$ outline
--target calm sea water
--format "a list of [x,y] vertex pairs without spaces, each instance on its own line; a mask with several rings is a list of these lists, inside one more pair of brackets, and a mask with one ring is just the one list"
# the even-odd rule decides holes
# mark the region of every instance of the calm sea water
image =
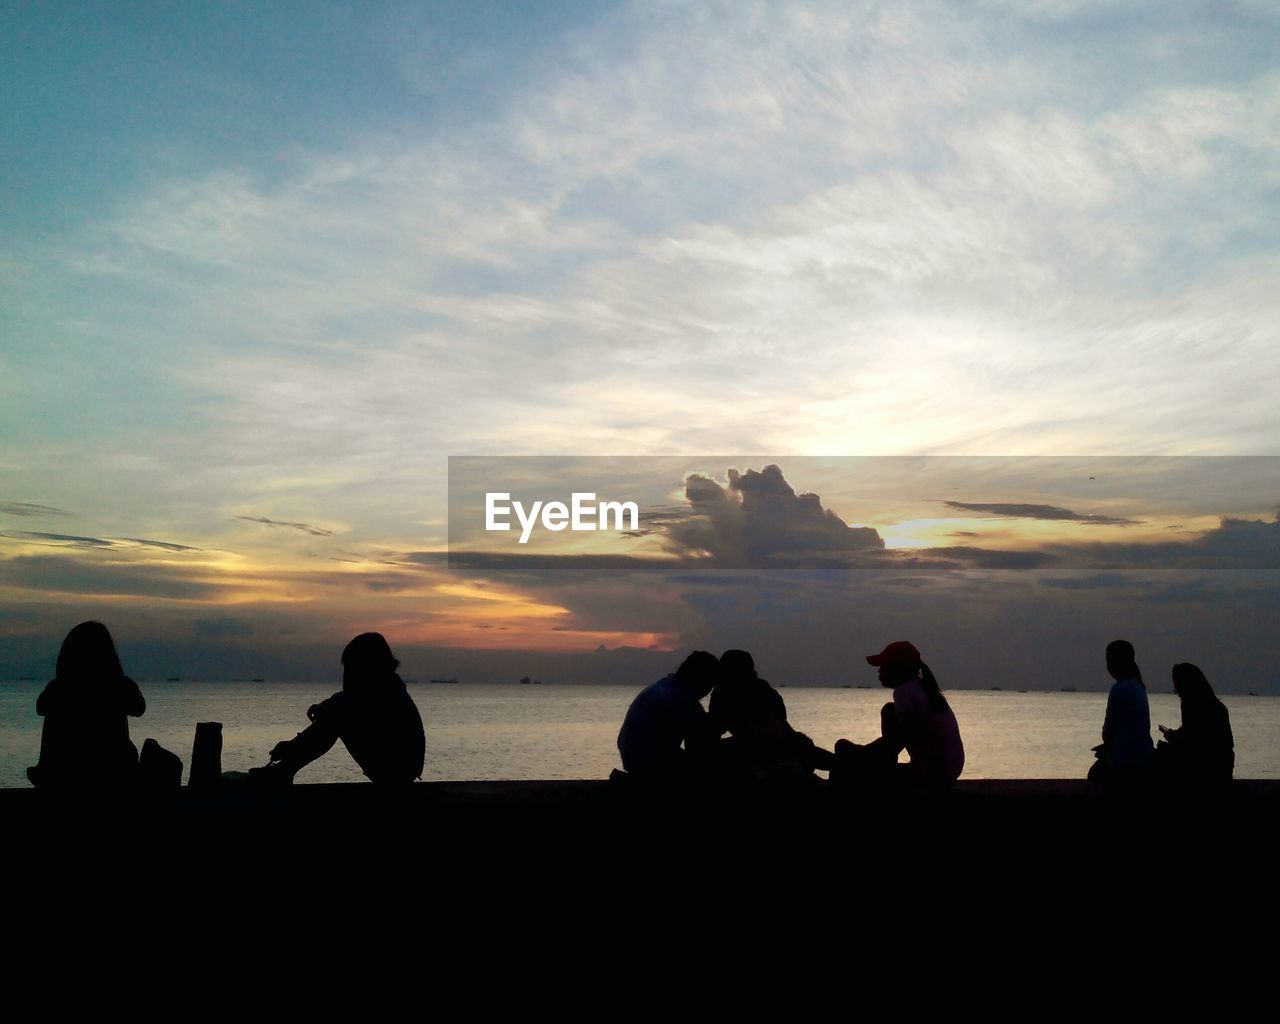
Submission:
[[[615,742],[618,728],[638,688],[615,686],[493,686],[409,684],[423,717],[427,736],[426,780],[562,779],[604,778],[619,764]],[[1099,742],[1106,693],[1047,693],[952,691],[948,695],[960,723],[967,754],[965,778],[1082,778],[1092,761],[1091,747]],[[147,714],[129,723],[137,747],[150,735],[189,763],[195,722],[222,721],[224,770],[243,770],[266,763],[270,747],[306,726],[306,708],[339,689],[335,684],[271,683],[143,683]],[[888,698],[885,689],[788,688],[783,690],[791,723],[828,749],[840,736],[864,742],[878,733],[879,707]],[[1238,778],[1280,778],[1280,697],[1226,696],[1235,738]],[[33,708],[44,681],[0,683],[0,787],[27,787],[25,768],[38,759],[41,723]],[[360,771],[339,742],[330,753],[298,774],[299,783],[363,781]],[[1152,724],[1180,725],[1177,697],[1170,694],[1151,694]]]

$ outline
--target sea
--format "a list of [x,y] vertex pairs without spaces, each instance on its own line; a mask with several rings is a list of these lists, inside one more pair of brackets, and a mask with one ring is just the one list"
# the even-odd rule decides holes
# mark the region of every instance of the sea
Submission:
[[[640,687],[612,685],[490,685],[409,683],[409,689],[425,721],[427,752],[424,781],[467,780],[604,779],[619,763],[615,737],[629,705]],[[1091,747],[1100,742],[1106,692],[950,691],[946,693],[959,721],[966,750],[965,778],[1083,778],[1092,762]],[[224,770],[244,770],[266,764],[271,746],[307,727],[306,709],[341,688],[333,683],[177,681],[140,683],[147,701],[146,715],[129,723],[137,747],[150,736],[189,763],[196,722],[222,722]],[[790,723],[828,750],[839,737],[865,743],[878,733],[880,707],[890,695],[883,688],[822,688],[783,687]],[[1237,778],[1280,778],[1280,697],[1224,695],[1235,737]],[[38,760],[41,726],[34,704],[45,681],[0,681],[0,788],[27,788],[26,768]],[[340,743],[297,775],[297,783],[358,782],[365,778]],[[1171,692],[1150,694],[1153,736],[1157,725],[1180,725],[1179,701]]]

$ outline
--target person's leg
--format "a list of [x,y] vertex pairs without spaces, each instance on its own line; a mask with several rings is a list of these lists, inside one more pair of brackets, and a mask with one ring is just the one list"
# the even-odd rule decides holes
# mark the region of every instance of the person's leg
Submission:
[[891,781],[898,755],[903,748],[896,724],[894,706],[891,701],[883,705],[880,712],[881,736],[867,744],[856,744],[844,739],[838,740],[833,751],[833,767],[830,775],[833,781],[858,784],[881,784]]
[[833,751],[833,766],[831,770],[831,779],[842,784],[880,784],[888,778],[896,761],[897,753],[892,744],[881,737],[867,744],[856,744],[844,739],[838,740]]

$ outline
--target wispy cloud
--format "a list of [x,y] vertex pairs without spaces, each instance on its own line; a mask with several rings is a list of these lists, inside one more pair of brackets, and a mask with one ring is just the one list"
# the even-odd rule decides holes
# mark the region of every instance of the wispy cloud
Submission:
[[1141,524],[1139,520],[1097,514],[1081,513],[1069,509],[1042,504],[1004,503],[973,503],[948,500],[943,502],[947,508],[956,511],[974,512],[1004,518],[1032,519],[1052,521],[1066,521],[1098,525],[1128,526]]
[[0,513],[22,517],[63,516],[72,514],[64,510],[48,506],[30,503],[16,502],[0,503]]
[[155,564],[111,564],[55,555],[23,555],[0,560],[3,569],[5,586],[46,593],[94,595],[114,595],[192,601],[216,599],[230,589],[227,584],[192,577],[182,570]]
[[333,536],[333,531],[302,522],[278,521],[263,517],[255,517],[238,515],[233,518],[244,521],[257,523],[273,527],[280,527],[298,530],[310,535],[320,537]]
[[106,538],[28,531],[0,532],[0,537],[50,544],[97,548],[108,548],[128,546],[150,547],[173,552],[193,552],[203,550],[197,547],[177,543],[139,538],[119,537]]
[[57,544],[64,544],[85,547],[113,547],[112,541],[100,538],[40,532],[24,531],[22,532],[3,532],[0,536],[12,539]]
[[173,552],[196,551],[203,550],[197,547],[171,542],[137,538],[113,538],[113,540],[119,540],[146,547],[151,547]]

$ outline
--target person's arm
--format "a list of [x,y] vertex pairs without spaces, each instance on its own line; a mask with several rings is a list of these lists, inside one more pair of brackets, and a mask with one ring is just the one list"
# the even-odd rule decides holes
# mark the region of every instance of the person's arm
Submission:
[[36,714],[41,717],[45,716],[54,707],[58,700],[58,695],[63,685],[56,677],[47,684],[37,698],[36,705]]
[[1117,712],[1116,687],[1114,684],[1109,692],[1102,730],[1102,747],[1106,747],[1109,741],[1113,737]]
[[698,756],[704,755],[715,749],[723,730],[717,722],[698,703],[691,711],[685,726],[684,746],[687,751]]
[[338,738],[337,732],[320,723],[314,723],[291,740],[281,741],[272,748],[270,755],[273,766],[291,775],[326,753],[332,748]]
[[309,708],[307,714],[313,723],[290,740],[281,741],[272,748],[270,755],[273,770],[292,775],[330,750],[339,737],[342,694],[337,695]]
[[816,769],[830,772],[837,764],[834,752],[825,749],[813,744],[812,750],[813,766]]
[[819,770],[830,771],[835,764],[835,757],[833,752],[817,746],[811,738],[787,725],[790,732],[790,741],[797,761],[802,764],[807,771]]
[[912,682],[895,689],[893,703],[882,710],[881,719],[882,735],[879,743],[882,748],[892,751],[892,756],[895,760],[902,750],[917,746],[916,739],[929,712],[927,697],[919,687]]
[[122,701],[125,712],[128,716],[139,717],[145,713],[146,707],[145,699],[137,683],[129,677],[124,677],[122,681],[123,685],[123,696]]
[[906,746],[905,730],[911,729],[913,725],[913,717],[909,710],[900,715],[895,702],[888,702],[881,708],[881,736],[873,742],[881,752],[888,754],[894,761]]

